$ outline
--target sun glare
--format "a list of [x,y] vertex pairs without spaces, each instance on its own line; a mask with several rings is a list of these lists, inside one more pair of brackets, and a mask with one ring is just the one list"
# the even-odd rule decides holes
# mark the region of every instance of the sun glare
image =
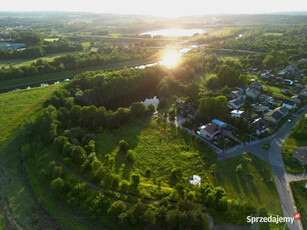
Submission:
[[168,51],[170,52],[166,53],[162,61],[161,60],[161,64],[167,67],[172,68],[170,67],[175,67],[177,65],[179,57],[180,57],[180,54],[173,51]]

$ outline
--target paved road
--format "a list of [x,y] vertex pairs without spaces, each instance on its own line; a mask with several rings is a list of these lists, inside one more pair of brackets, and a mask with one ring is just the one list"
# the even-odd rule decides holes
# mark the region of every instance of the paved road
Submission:
[[[298,181],[302,180],[307,179],[307,175],[294,175],[286,173],[286,171],[282,157],[281,152],[281,147],[284,141],[287,137],[290,131],[296,124],[300,116],[297,112],[296,117],[291,122],[287,122],[274,134],[266,138],[258,140],[244,146],[238,149],[227,151],[219,156],[218,160],[223,160],[231,158],[239,155],[245,152],[250,152],[264,160],[271,166],[274,176],[278,193],[280,198],[284,214],[284,216],[288,216],[292,217],[297,211],[291,188],[290,187],[290,182]],[[302,227],[301,221],[294,221],[294,224],[288,224],[289,230],[303,230],[303,225]],[[270,142],[270,148],[267,150],[262,149],[262,144]],[[307,105],[302,108],[306,111],[307,109]]]

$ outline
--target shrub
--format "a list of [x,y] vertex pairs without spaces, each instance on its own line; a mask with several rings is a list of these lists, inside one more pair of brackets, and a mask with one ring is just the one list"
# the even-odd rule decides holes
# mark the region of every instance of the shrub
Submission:
[[120,150],[126,152],[128,149],[128,144],[125,140],[121,140],[119,143]]

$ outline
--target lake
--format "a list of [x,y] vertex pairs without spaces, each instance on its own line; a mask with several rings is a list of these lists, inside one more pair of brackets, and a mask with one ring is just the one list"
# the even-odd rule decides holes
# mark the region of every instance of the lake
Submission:
[[158,36],[192,36],[195,34],[202,34],[206,32],[205,30],[201,29],[166,29],[164,30],[158,30],[141,33],[140,35],[151,35],[151,37]]

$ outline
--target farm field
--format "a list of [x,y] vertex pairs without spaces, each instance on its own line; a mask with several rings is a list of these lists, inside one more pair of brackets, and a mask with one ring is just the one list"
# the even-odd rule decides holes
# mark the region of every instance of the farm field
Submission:
[[0,99],[0,147],[4,143],[18,126],[19,126],[32,115],[53,92],[61,86],[59,85],[51,85],[53,86],[35,88],[28,90],[24,90],[5,93],[1,94]]

